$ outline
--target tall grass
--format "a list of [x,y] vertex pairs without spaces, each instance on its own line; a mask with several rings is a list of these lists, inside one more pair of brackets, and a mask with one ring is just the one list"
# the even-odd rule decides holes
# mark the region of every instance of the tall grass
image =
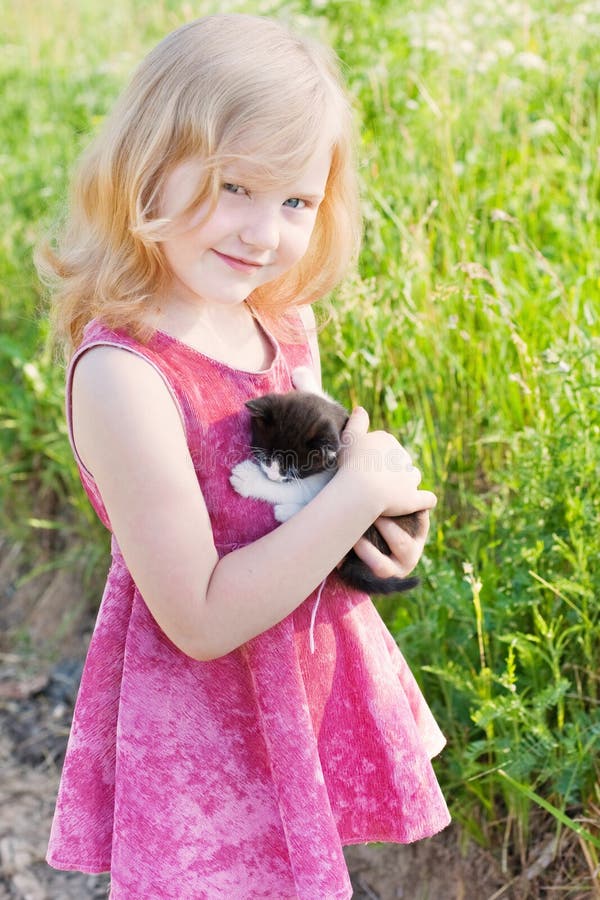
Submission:
[[351,0],[228,3],[126,2],[102,11],[88,1],[73,5],[53,0],[42,7],[30,1],[3,19],[12,33],[0,67],[6,101],[0,112],[4,223],[0,269],[0,364],[3,381],[3,527],[38,523],[30,487],[42,488],[61,505],[71,538],[90,529],[61,421],[61,379],[43,347],[45,328],[35,315],[41,297],[30,265],[33,242],[60,211],[69,166],[137,60],[164,32],[195,15],[222,9],[282,14],[294,22],[305,22],[335,44],[344,61],[362,127],[361,170],[366,225],[359,269],[334,297],[331,320],[321,335],[325,383],[343,401],[367,406],[374,422],[400,434],[440,498],[422,568],[423,586],[409,599],[381,601],[380,609],[415,670],[450,741],[439,770],[455,816],[479,841],[527,849],[530,812],[537,805],[579,835],[592,868],[598,861],[600,716],[599,712],[600,372],[599,80],[600,3],[594,2],[456,0],[446,3]]
[[[413,601],[381,605],[387,621],[422,676],[451,742],[443,764],[455,814],[479,840],[498,840],[497,823],[509,828],[502,840],[525,846],[530,803],[551,801],[557,823],[577,829],[576,817],[598,822],[599,697],[600,405],[598,129],[599,71],[595,54],[600,25],[599,4],[509,4],[501,9],[478,1],[408,9],[391,5],[382,21],[370,20],[371,65],[353,81],[364,116],[363,160],[367,226],[359,276],[339,293],[332,326],[324,333],[326,379],[351,402],[368,403],[374,421],[404,436],[440,499],[423,568],[426,584]],[[589,858],[597,863],[598,838],[588,833]],[[348,29],[357,7],[341,4]]]

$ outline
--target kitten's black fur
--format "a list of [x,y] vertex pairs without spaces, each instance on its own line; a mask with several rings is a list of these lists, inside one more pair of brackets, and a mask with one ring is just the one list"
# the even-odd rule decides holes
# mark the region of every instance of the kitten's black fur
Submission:
[[[339,404],[323,396],[303,391],[292,391],[285,394],[268,394],[245,403],[252,416],[252,449],[256,460],[268,463],[276,459],[282,473],[291,478],[304,478],[317,472],[336,471],[338,454],[341,447],[340,435],[349,417],[348,412]],[[354,550],[350,550],[338,570],[339,577],[349,585],[367,593],[384,594],[406,591],[418,585],[419,578],[377,577],[357,555]],[[416,537],[420,528],[420,512],[393,519],[412,537]],[[390,548],[373,524],[364,534],[381,552],[391,556]]]

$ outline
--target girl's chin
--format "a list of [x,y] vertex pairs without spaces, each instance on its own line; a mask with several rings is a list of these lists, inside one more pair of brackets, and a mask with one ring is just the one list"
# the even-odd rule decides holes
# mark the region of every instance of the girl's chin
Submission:
[[195,290],[193,286],[188,285],[186,290],[180,292],[181,299],[187,304],[193,305],[198,304],[211,304],[234,307],[241,304],[249,297],[253,290],[245,286],[241,287],[237,290],[220,290],[216,288],[213,290]]

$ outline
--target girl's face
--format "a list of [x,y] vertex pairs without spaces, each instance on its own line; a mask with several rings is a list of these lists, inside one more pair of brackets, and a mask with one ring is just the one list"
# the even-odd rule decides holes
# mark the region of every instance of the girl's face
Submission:
[[[208,220],[202,221],[208,209],[208,202],[200,206],[190,217],[184,232],[161,243],[172,276],[171,295],[190,303],[205,301],[228,305],[240,304],[256,288],[281,276],[299,261],[307,250],[319,206],[324,194],[331,162],[331,148],[324,143],[316,152],[305,169],[293,182],[264,190],[254,190],[251,181],[242,164],[235,164],[225,170],[217,206]],[[159,216],[176,217],[191,199],[201,172],[202,161],[186,161],[175,167],[166,180]]]

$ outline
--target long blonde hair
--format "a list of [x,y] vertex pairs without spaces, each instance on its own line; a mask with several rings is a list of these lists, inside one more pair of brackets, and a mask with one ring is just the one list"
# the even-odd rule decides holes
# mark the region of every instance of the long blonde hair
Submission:
[[176,165],[191,158],[205,162],[196,195],[182,217],[208,198],[216,203],[222,163],[240,159],[251,163],[264,183],[287,182],[303,169],[326,129],[333,133],[332,161],[325,197],[319,209],[309,248],[302,260],[283,276],[251,293],[250,306],[273,323],[284,320],[289,307],[310,303],[329,292],[339,281],[358,248],[360,228],[352,117],[334,53],[314,40],[294,34],[273,19],[240,14],[209,16],[186,24],[163,39],[141,63],[101,130],[80,160],[72,181],[68,219],[55,248],[47,244],[36,253],[37,271],[53,292],[51,319],[55,336],[68,354],[80,343],[84,327],[94,316],[144,342],[152,336],[147,314],[149,302],[167,285],[169,274],[159,245],[177,224],[156,216],[165,179]]

